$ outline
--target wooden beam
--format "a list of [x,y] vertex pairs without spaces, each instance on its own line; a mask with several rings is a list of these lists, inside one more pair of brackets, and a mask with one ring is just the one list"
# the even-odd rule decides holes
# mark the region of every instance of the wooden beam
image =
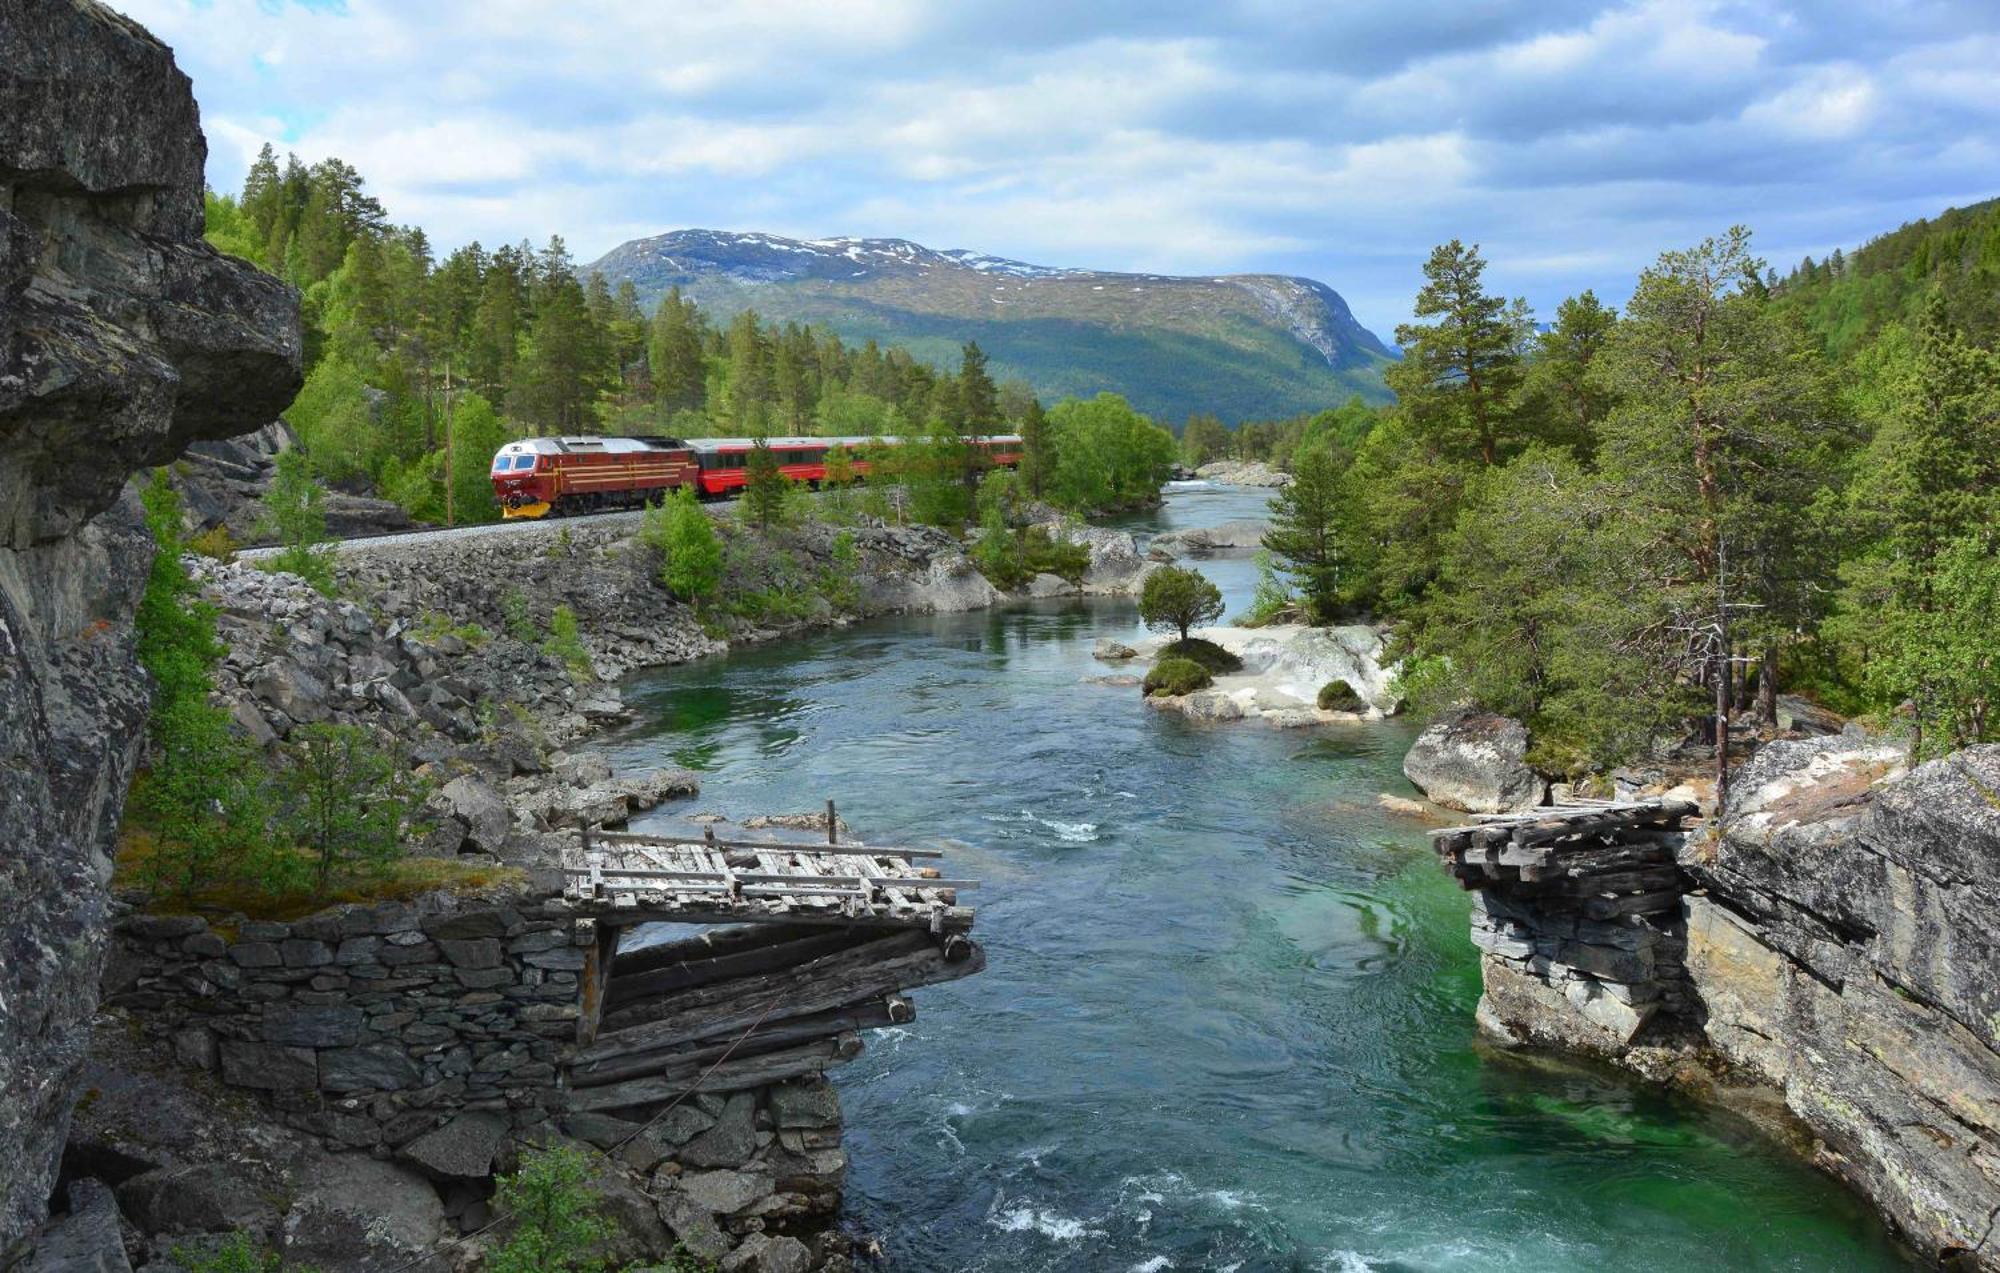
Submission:
[[[766,1020],[753,1031],[613,1056],[569,1068],[570,1085],[575,1088],[593,1087],[642,1077],[685,1072],[691,1066],[711,1064],[725,1056],[742,1059],[845,1034],[914,1020],[915,1011],[907,999],[897,996],[857,1004],[830,1011]],[[607,1045],[615,1041],[615,1035],[607,1035],[602,1038]]]
[[705,836],[700,838],[599,831],[592,837],[596,844],[631,844],[670,848],[728,848],[770,851],[789,851],[806,853],[911,858],[940,858],[946,855],[944,850],[855,844],[824,844],[816,842],[732,840]]
[[711,1068],[701,1067],[598,1087],[572,1090],[568,1099],[571,1112],[603,1112],[662,1104],[692,1092],[730,1092],[818,1074],[859,1054],[862,1046],[858,1034],[845,1034],[836,1038],[759,1056],[729,1060]]

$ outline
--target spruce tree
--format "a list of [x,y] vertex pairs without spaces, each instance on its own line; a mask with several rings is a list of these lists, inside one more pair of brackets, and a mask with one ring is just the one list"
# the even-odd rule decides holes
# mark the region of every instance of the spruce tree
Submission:
[[1310,618],[1315,623],[1330,623],[1339,608],[1342,562],[1340,517],[1343,501],[1340,469],[1330,449],[1323,445],[1310,447],[1295,457],[1292,482],[1281,488],[1271,502],[1272,524],[1261,542],[1297,581]]
[[1421,440],[1442,454],[1494,465],[1515,439],[1513,396],[1521,380],[1521,348],[1530,329],[1523,302],[1510,306],[1504,298],[1487,293],[1482,277],[1487,262],[1456,239],[1435,249],[1424,266],[1425,283],[1416,299],[1414,314],[1434,321],[1400,325],[1396,336],[1405,356],[1385,369],[1385,377]]

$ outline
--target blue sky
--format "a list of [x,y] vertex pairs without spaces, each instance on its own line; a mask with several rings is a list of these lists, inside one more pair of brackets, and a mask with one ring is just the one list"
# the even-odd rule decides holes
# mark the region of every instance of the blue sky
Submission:
[[214,187],[234,191],[261,143],[356,164],[397,221],[422,224],[442,247],[562,235],[586,262],[627,238],[685,227],[901,237],[1057,265],[1199,274],[1269,270],[1322,278],[1384,337],[1406,315],[1429,247],[1453,236],[1481,243],[1495,288],[1524,296],[1542,313],[1584,286],[1619,301],[1654,255],[1743,221],[1780,268],[1949,206],[2000,194],[2000,4],[1990,0],[1771,0],[1608,3],[1586,0],[716,0],[530,2],[526,0],[113,0],[174,47],[203,107]]

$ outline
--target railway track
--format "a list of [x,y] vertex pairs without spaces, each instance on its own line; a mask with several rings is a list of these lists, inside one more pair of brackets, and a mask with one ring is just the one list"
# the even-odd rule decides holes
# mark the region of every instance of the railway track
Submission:
[[[380,532],[335,540],[332,546],[337,552],[415,545],[447,539],[465,539],[553,530],[557,528],[584,525],[616,524],[621,518],[636,523],[644,514],[638,510],[616,510],[607,512],[532,520],[507,521],[464,526]],[[281,550],[275,544],[239,549],[235,555],[242,560],[255,560],[273,555]]]

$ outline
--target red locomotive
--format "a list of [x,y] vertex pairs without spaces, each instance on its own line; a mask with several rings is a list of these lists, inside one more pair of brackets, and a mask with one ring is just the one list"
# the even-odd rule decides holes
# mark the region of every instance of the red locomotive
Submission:
[[[691,485],[703,499],[722,497],[745,486],[752,438],[588,437],[534,438],[508,443],[495,455],[491,474],[497,498],[506,518],[532,518],[617,508],[635,508],[668,491]],[[872,466],[866,457],[874,448],[900,446],[902,439],[859,437],[778,437],[767,439],[785,477],[816,485],[825,479],[827,451],[841,444],[851,453],[850,470],[863,478]],[[1023,442],[1019,435],[992,435],[968,440],[985,454],[990,465],[1012,468],[1021,462]]]

